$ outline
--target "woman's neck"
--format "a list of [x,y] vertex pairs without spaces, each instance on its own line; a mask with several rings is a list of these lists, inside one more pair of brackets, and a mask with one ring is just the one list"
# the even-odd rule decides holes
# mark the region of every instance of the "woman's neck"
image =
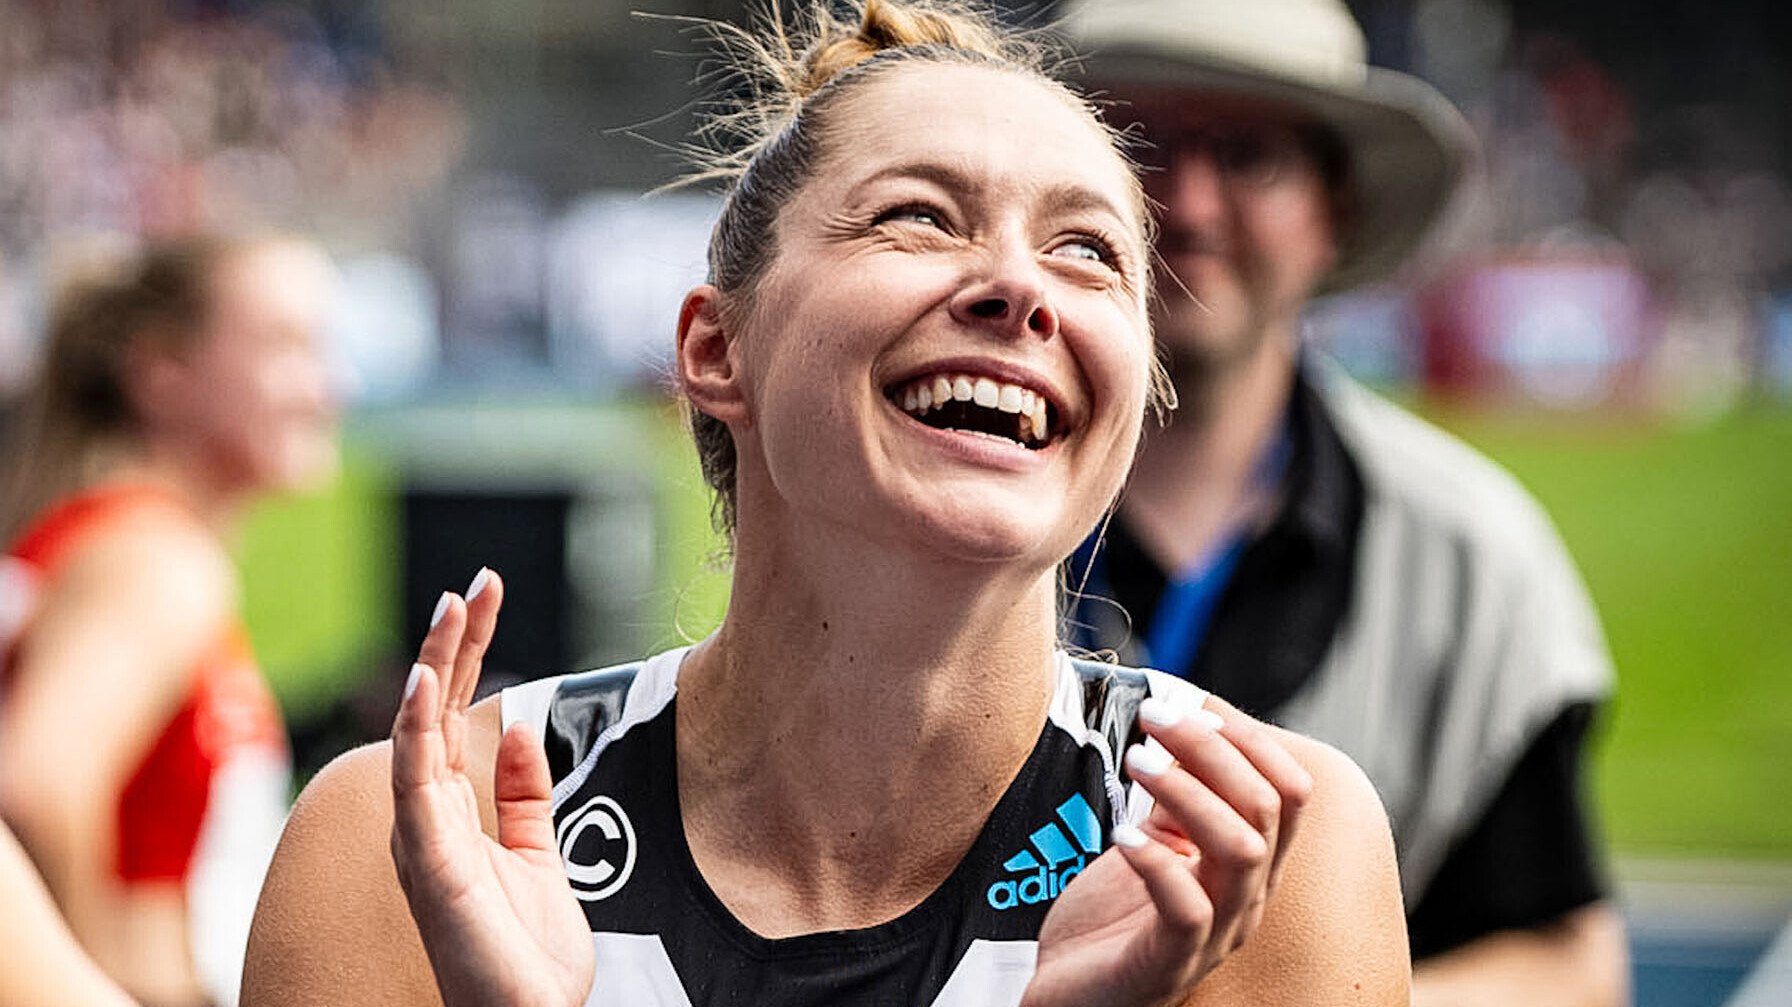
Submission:
[[242,512],[243,494],[207,476],[207,468],[184,453],[153,444],[120,449],[104,461],[100,481],[112,483],[131,482],[155,486],[181,502],[205,525],[222,538],[228,538],[234,530]]
[[768,935],[870,925],[912,907],[950,873],[1035,745],[1052,695],[1055,606],[1051,572],[1035,574],[1029,584],[1011,584],[1012,568],[941,564],[908,551],[895,555],[856,554],[833,535],[825,556],[739,553],[729,614],[720,632],[693,652],[680,676],[678,724],[681,803],[693,854],[718,894],[748,927]]

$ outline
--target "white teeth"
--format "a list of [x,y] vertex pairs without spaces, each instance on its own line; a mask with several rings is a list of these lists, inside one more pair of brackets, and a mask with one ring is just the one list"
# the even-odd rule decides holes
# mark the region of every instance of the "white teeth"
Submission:
[[[1049,401],[1034,390],[984,377],[936,375],[913,382],[902,388],[897,400],[902,410],[915,415],[924,415],[951,402],[966,402],[1019,417],[1019,434],[1022,442],[1046,442],[1049,434]],[[985,434],[1002,440],[998,435]]]
[[1004,385],[1000,388],[996,408],[1005,413],[1014,414],[1021,412],[1022,398],[1023,398],[1022,389],[1014,385]]
[[1000,390],[994,381],[987,378],[980,378],[975,381],[973,388],[973,400],[979,406],[985,408],[997,408],[1000,396]]

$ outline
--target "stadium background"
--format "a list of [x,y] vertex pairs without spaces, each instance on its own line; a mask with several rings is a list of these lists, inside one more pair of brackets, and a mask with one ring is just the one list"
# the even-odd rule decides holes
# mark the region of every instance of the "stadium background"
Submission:
[[[487,561],[507,574],[512,599],[492,657],[498,680],[623,658],[707,631],[722,610],[726,585],[693,458],[664,392],[663,362],[678,294],[698,273],[713,196],[700,190],[641,197],[676,176],[693,119],[689,82],[704,71],[690,24],[658,14],[737,18],[735,1],[449,0],[443,3],[225,0],[0,0],[0,403],[30,376],[43,304],[59,270],[96,243],[210,222],[265,222],[315,233],[337,256],[349,293],[337,345],[349,398],[345,476],[327,495],[273,504],[253,516],[240,547],[251,633],[288,713],[305,767],[382,733],[429,603]],[[1726,1003],[1792,912],[1792,172],[1792,9],[1766,0],[1355,0],[1376,61],[1427,76],[1468,111],[1488,152],[1488,171],[1425,260],[1396,282],[1319,305],[1310,334],[1351,369],[1503,461],[1548,506],[1589,582],[1616,657],[1622,689],[1601,730],[1593,786],[1634,929],[1643,1007]],[[1004,6],[1017,21],[1049,20],[1049,6]]]

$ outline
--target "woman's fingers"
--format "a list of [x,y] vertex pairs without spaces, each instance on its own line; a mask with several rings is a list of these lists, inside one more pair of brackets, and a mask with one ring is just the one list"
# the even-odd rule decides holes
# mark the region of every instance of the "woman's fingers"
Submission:
[[439,721],[435,714],[439,687],[437,674],[427,663],[421,661],[413,665],[393,728],[392,780],[396,797],[401,799],[412,789],[436,781],[444,768]]
[[[1177,844],[1185,836],[1197,856],[1192,863],[1212,905],[1219,929],[1229,929],[1233,920],[1248,919],[1261,897],[1274,837],[1264,835],[1247,818],[1192,773],[1176,765],[1165,749],[1140,745],[1129,750],[1126,763],[1132,775],[1153,797],[1156,804],[1146,826],[1164,842]],[[1215,735],[1213,745],[1223,746],[1228,743]]]
[[452,708],[463,709],[470,705],[478,684],[486,651],[493,637],[503,598],[504,584],[495,571],[482,567],[473,578],[465,595],[466,623],[455,660],[454,677],[450,702]]
[[1222,732],[1279,794],[1281,811],[1277,839],[1272,854],[1270,881],[1272,888],[1280,873],[1281,867],[1302,811],[1310,800],[1313,787],[1312,776],[1276,737],[1273,729],[1241,712],[1218,697],[1208,696],[1206,706],[1221,716],[1226,724]]
[[[1128,754],[1128,769],[1162,801],[1167,797],[1177,820],[1197,829],[1186,833],[1209,854],[1243,857],[1267,856],[1275,847],[1281,819],[1282,794],[1223,733],[1229,727],[1219,715],[1204,709],[1188,712],[1156,698],[1146,700],[1140,711],[1142,725],[1158,745],[1135,746],[1137,753]],[[1151,777],[1162,777],[1172,785],[1164,795],[1149,784]],[[1208,818],[1205,813],[1216,810],[1215,798],[1218,808],[1231,811]],[[1169,775],[1172,762],[1184,772]]]
[[401,882],[409,890],[415,858],[431,845],[431,839],[447,832],[451,810],[444,804],[442,790],[449,777],[439,719],[436,714],[440,685],[434,669],[420,661],[413,668],[393,727],[391,772],[394,812],[391,852]]
[[544,749],[527,723],[518,722],[505,731],[497,751],[494,787],[499,842],[506,848],[520,852],[544,852],[558,862],[552,814],[552,781]]
[[1314,777],[1276,737],[1276,729],[1243,713],[1216,695],[1210,695],[1205,705],[1227,723],[1221,733],[1250,761],[1281,797],[1281,820],[1271,865],[1271,884],[1281,873],[1281,865],[1307,802],[1314,796]]
[[465,713],[475,693],[484,657],[494,632],[503,592],[502,580],[488,568],[481,568],[470,583],[465,599],[451,591],[442,593],[432,614],[431,625],[419,649],[418,662],[432,668],[437,677],[438,687],[431,713],[440,726],[446,763],[457,768],[461,763],[466,730]]
[[1192,875],[1190,858],[1149,837],[1138,827],[1123,824],[1115,828],[1113,835],[1114,844],[1143,882],[1161,919],[1177,937],[1197,947],[1205,942],[1214,924],[1215,908],[1207,893]]
[[466,622],[466,606],[453,592],[442,592],[432,613],[430,627],[420,646],[417,661],[434,669],[438,679],[438,689],[430,713],[438,722],[452,692],[451,678]]
[[1141,720],[1156,745],[1135,746],[1127,755],[1128,770],[1157,801],[1148,825],[1171,836],[1185,836],[1201,853],[1196,874],[1212,904],[1216,931],[1248,933],[1259,917],[1287,843],[1287,830],[1311,789],[1311,779],[1262,726],[1227,706],[1223,714],[1204,709],[1189,713],[1155,698],[1141,707]]

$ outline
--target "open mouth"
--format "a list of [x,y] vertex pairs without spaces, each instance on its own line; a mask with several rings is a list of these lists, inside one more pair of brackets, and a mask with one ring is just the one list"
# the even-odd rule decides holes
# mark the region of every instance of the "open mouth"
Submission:
[[1051,444],[1057,410],[1045,396],[1021,386],[963,374],[935,374],[896,384],[886,390],[886,396],[898,407],[921,422],[935,428],[975,433],[1011,441],[1034,451]]

